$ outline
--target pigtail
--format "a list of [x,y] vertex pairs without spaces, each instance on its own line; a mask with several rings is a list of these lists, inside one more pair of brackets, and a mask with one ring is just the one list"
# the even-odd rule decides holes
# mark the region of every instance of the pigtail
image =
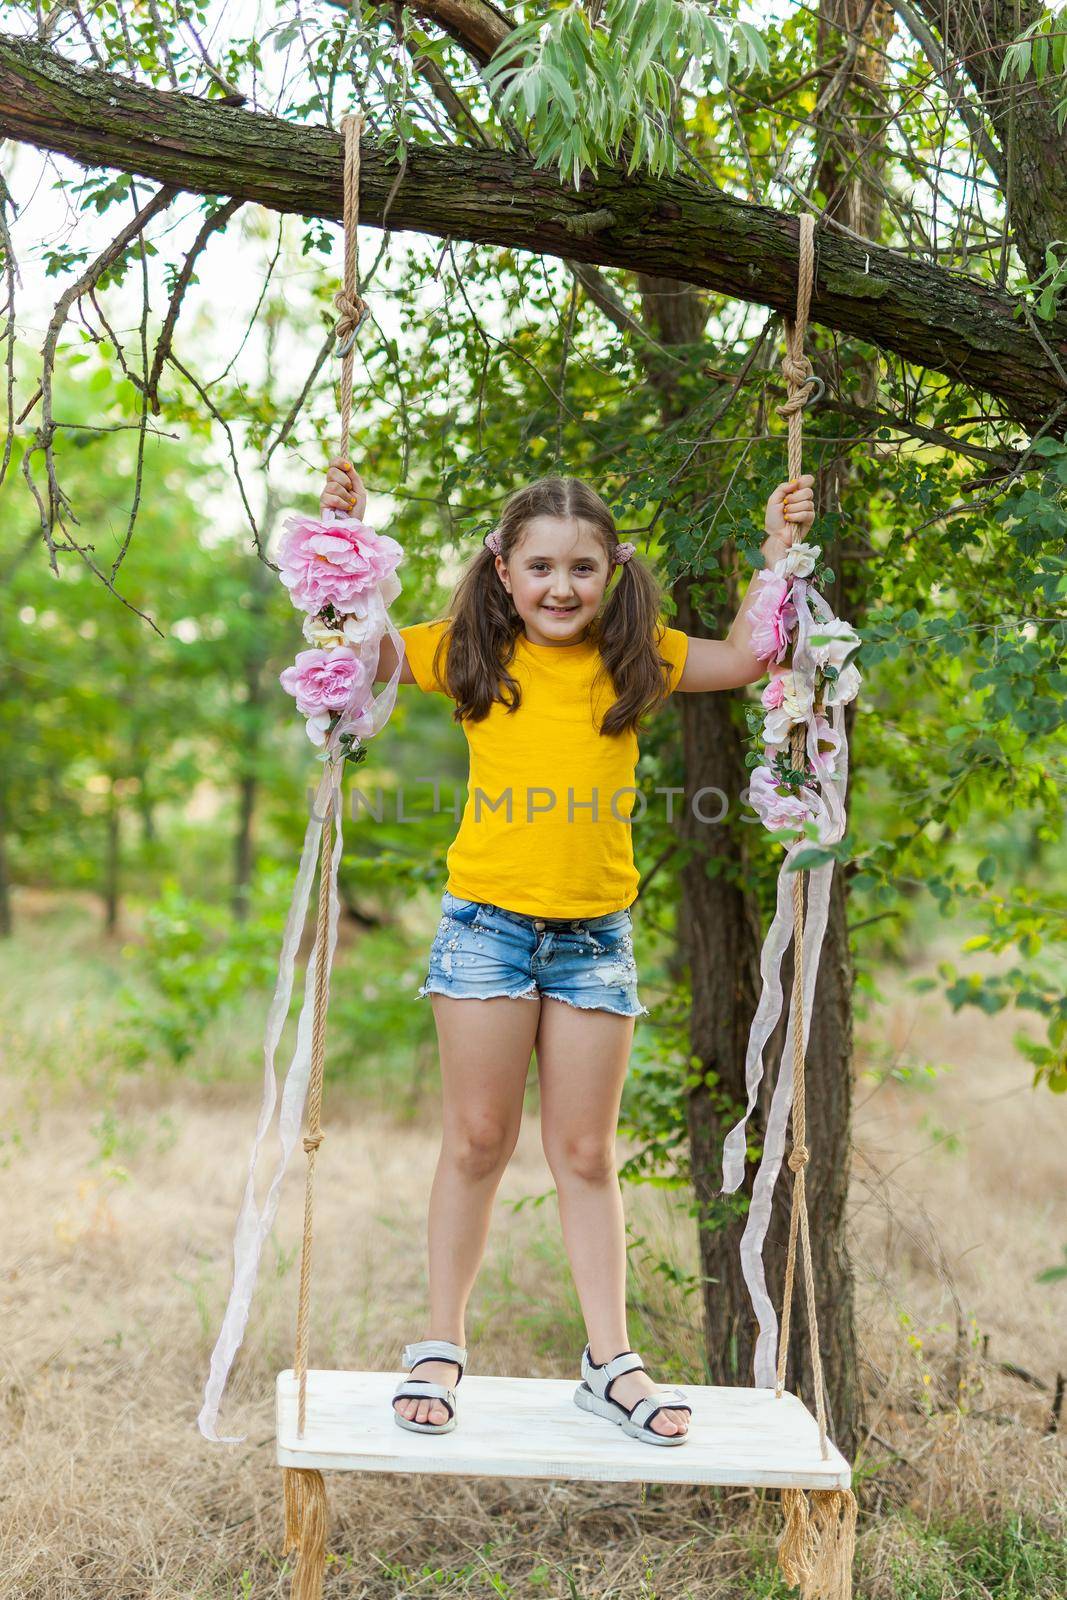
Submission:
[[[523,627],[512,598],[496,574],[494,552],[483,545],[465,570],[454,591],[448,610],[453,622],[448,632],[448,656],[443,680],[456,703],[452,715],[457,723],[468,717],[475,722],[484,719],[496,699],[514,712],[522,701],[518,683],[506,668],[514,657],[515,639]],[[441,639],[434,659],[443,651],[447,640]]]
[[663,606],[662,587],[652,570],[634,554],[623,565],[597,620],[598,643],[605,670],[611,675],[618,697],[605,715],[600,730],[603,735],[613,735],[632,727],[636,732],[670,693],[670,666],[660,656],[653,639]]

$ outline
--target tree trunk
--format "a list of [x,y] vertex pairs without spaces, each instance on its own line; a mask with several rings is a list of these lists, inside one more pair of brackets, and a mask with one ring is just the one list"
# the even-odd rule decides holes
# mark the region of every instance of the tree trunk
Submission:
[[[410,148],[403,171],[368,144],[361,169],[361,220],[373,225],[525,249],[569,259],[654,273],[789,312],[795,303],[798,246],[796,219],[679,177],[656,179],[606,164],[577,191],[523,155],[481,148]],[[83,164],[139,173],[193,192],[248,199],[282,212],[337,219],[342,215],[341,139],[329,129],[299,125],[192,96],[149,88],[108,71],[80,69],[36,42],[0,36],[0,133],[74,158]],[[1065,401],[1064,387],[1041,344],[1016,314],[1013,298],[986,284],[829,231],[820,232],[811,319],[1002,399],[1009,414],[1033,428]],[[1047,328],[1048,343],[1067,361],[1067,318]]]
[[[231,905],[237,921],[245,920],[248,914],[255,854],[254,824],[260,784],[259,764],[262,745],[265,696],[264,671],[268,654],[263,645],[268,633],[264,624],[267,608],[267,590],[273,586],[273,574],[261,561],[253,560],[250,567],[250,617],[253,623],[244,664],[245,699],[242,737],[237,756],[237,825],[234,839]],[[277,518],[278,507],[274,492],[269,486],[261,525],[260,542],[266,549]]]
[[234,846],[234,877],[231,901],[233,916],[238,921],[245,921],[248,915],[254,850],[253,827],[258,791],[258,778],[254,770],[246,768],[238,779],[238,815]]
[[[741,1276],[739,1246],[744,1219],[737,1199],[721,1196],[723,1138],[744,1104],[744,1065],[748,1036],[758,998],[761,933],[755,900],[744,887],[747,871],[744,830],[737,820],[737,797],[747,782],[743,745],[730,704],[738,695],[734,692],[680,696],[686,785],[690,794],[709,786],[729,797],[732,816],[716,828],[700,823],[687,802],[678,830],[692,853],[681,872],[681,933],[689,970],[691,990],[690,1048],[701,1064],[703,1083],[688,1096],[687,1111],[693,1188],[697,1206],[706,1346],[711,1382],[750,1385],[756,1332],[747,1288]],[[707,633],[692,609],[688,584],[676,584],[677,626],[694,637]]]
[[9,938],[13,930],[13,919],[8,851],[9,817],[7,786],[2,773],[0,773],[0,938]]
[[[847,1205],[850,1170],[853,1063],[853,970],[848,930],[848,876],[838,867],[833,873],[827,928],[818,972],[806,1060],[808,1146],[812,1153],[806,1176],[819,1337],[831,1430],[842,1449],[854,1451],[862,1413],[862,1393],[856,1357],[853,1274],[847,1251]],[[845,79],[819,133],[825,136],[817,176],[825,207],[852,227],[877,233],[881,224],[881,168],[885,143],[870,136],[863,119],[870,113],[869,89],[881,79],[895,18],[889,6],[864,0],[820,0],[819,44],[827,54],[842,36],[861,38],[851,76]],[[804,1296],[795,1293],[786,1366],[791,1385],[812,1405],[811,1336]],[[839,577],[830,598],[836,612],[861,626],[865,607],[865,568],[847,568],[840,546],[829,545],[826,558]],[[791,1178],[783,1172],[767,1244],[768,1282],[776,1304],[780,1305],[788,1236],[787,1202]],[[821,512],[836,512],[849,471],[848,457],[840,457],[820,471],[817,492]],[[860,372],[859,403],[874,404],[878,388],[877,362],[867,362]],[[855,705],[844,712],[850,739]],[[792,952],[787,963],[792,980]]]
[[[697,1212],[706,1360],[713,1383],[750,1384],[754,1343],[748,1294],[740,1274],[738,1203],[720,1198],[723,1132],[722,1106],[742,1104],[746,1042],[758,996],[759,924],[753,896],[745,890],[744,833],[732,818],[717,826],[700,821],[690,799],[703,788],[721,792],[733,803],[747,780],[743,746],[734,718],[739,691],[678,696],[683,746],[685,801],[677,827],[687,855],[680,872],[679,953],[690,982],[690,1050],[701,1062],[704,1081],[686,1100],[691,1176]],[[693,288],[680,292],[676,282],[641,273],[638,278],[645,324],[662,347],[694,345],[702,336],[707,311]],[[677,417],[679,406],[669,365],[652,350],[643,355],[647,378],[659,395],[660,414],[665,425]],[[685,578],[674,583],[675,625],[688,635],[707,636],[693,603],[692,582]],[[731,613],[728,603],[719,610],[717,635],[728,630]],[[688,487],[683,479],[674,488],[681,499]]]
[[116,780],[112,779],[109,789],[106,822],[104,878],[105,932],[112,937],[118,929],[121,889],[121,808],[116,786]]
[[[737,819],[737,799],[748,780],[741,691],[679,696],[687,799],[678,826],[687,857],[681,871],[680,942],[689,974],[691,994],[690,1049],[702,1064],[704,1081],[686,1101],[691,1174],[697,1210],[706,1356],[712,1382],[750,1385],[757,1328],[741,1271],[739,1245],[745,1218],[738,1198],[720,1196],[723,1139],[745,1102],[745,1060],[748,1037],[760,990],[759,961],[762,937],[756,900],[749,888],[745,825]],[[811,1099],[809,1184],[812,1195],[833,1196],[834,1208],[814,1211],[813,1246],[828,1399],[839,1443],[849,1449],[856,1435],[859,1411],[851,1280],[844,1240],[844,1196],[848,1173],[851,1048],[851,972],[836,961],[820,968],[820,985],[831,992],[833,1009],[843,1025],[833,1040],[813,1037],[808,1072]],[[639,275],[645,323],[662,346],[695,345],[701,338],[706,312],[694,290],[679,294],[676,283]],[[778,1305],[781,1301],[789,1196],[786,1178],[779,1181],[767,1250],[769,1287]],[[790,1381],[811,1402],[811,1358],[806,1316],[793,1317]],[[643,358],[666,424],[679,412],[669,367],[650,351]],[[729,818],[717,825],[702,822],[690,800],[703,787],[722,792],[732,804]],[[675,584],[676,625],[689,635],[704,636],[689,579]],[[718,614],[716,634],[725,634],[740,598],[728,576],[726,601]],[[723,549],[723,571],[732,569],[732,549]],[[766,1103],[755,1114],[760,1138]],[[771,1044],[766,1059],[776,1062],[778,1053]],[[684,480],[675,486],[680,497],[688,490]],[[704,814],[716,814],[710,800]]]

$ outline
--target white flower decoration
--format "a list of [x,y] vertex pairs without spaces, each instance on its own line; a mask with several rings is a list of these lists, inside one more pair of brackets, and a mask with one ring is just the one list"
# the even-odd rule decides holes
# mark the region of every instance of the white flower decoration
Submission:
[[780,709],[789,713],[792,722],[806,721],[813,707],[814,680],[806,681],[791,669],[782,675],[783,701]]
[[862,643],[850,624],[838,618],[813,624],[811,632],[813,640],[819,640],[823,642],[809,644],[811,658],[816,665],[823,667],[828,665],[839,671],[842,667],[847,656]]
[[821,546],[795,541],[789,548],[785,556],[774,564],[773,571],[776,576],[787,579],[795,576],[805,578],[813,572],[821,551]]
[[828,705],[845,705],[856,697],[863,680],[855,665],[849,664],[840,670],[838,677],[834,681],[827,680],[824,687],[823,704]]
[[341,647],[346,643],[345,635],[341,628],[326,622],[319,617],[306,615],[302,625],[302,631],[306,640],[315,648],[329,650]]
[[768,712],[763,726],[762,737],[765,745],[780,746],[788,739],[795,720],[784,706]]

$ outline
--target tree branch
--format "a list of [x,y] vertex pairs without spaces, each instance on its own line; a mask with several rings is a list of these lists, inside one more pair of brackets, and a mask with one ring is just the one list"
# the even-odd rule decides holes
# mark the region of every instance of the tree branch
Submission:
[[[673,278],[791,314],[795,304],[798,247],[796,219],[767,207],[745,203],[680,178],[658,180],[608,167],[578,190],[562,185],[557,175],[512,152],[412,146],[397,182],[397,164],[368,145],[363,152],[360,220],[381,227],[391,187],[390,226],[448,238],[496,244]],[[342,216],[342,140],[329,129],[295,124],[183,94],[156,90],[107,72],[77,67],[36,42],[0,36],[0,133],[96,165],[142,174],[186,190],[256,202],[278,211],[337,220]],[[1063,383],[1033,334],[1014,317],[1014,299],[988,284],[834,234],[820,232],[811,321],[856,337],[1001,400],[1009,415],[1032,429],[1064,398]],[[1061,322],[1050,328],[1049,344],[1067,362],[1067,339]],[[613,214],[611,225],[583,232],[591,212]]]

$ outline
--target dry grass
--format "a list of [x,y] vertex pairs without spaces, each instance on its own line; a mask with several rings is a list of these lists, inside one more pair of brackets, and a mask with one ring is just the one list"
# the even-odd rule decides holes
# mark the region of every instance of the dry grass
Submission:
[[[194,1423],[228,1283],[230,1240],[258,1090],[89,1071],[77,1050],[106,1036],[98,980],[109,965],[82,936],[76,958],[97,964],[79,997],[59,966],[11,967],[0,1199],[5,1225],[2,1393],[5,1443],[0,1531],[0,1600],[203,1600],[288,1593],[280,1551],[280,1475],[272,1459],[273,1373],[291,1361],[301,1183],[291,1179],[224,1408],[223,1429],[247,1435],[240,1447],[207,1446]],[[1063,1366],[1063,1288],[1034,1283],[1065,1242],[1063,1153],[1067,1106],[1031,1089],[1009,1042],[1018,1020],[960,1014],[885,979],[886,1001],[860,1029],[858,1098],[852,1240],[870,1411],[861,1546],[864,1600],[1001,1592],[953,1587],[954,1556],[925,1533],[929,1522],[959,1516],[994,1525],[1021,1513],[1054,1536],[1067,1482],[1061,1438],[1045,1432],[1052,1396],[995,1365],[1010,1361],[1049,1385]],[[778,1512],[773,1498],[689,1489],[346,1475],[333,1478],[330,1597],[420,1593],[647,1598],[778,1596],[771,1568]],[[433,1109],[404,1129],[331,1090],[319,1167],[313,1365],[395,1365],[398,1344],[422,1331],[424,1204],[438,1144]],[[551,1202],[514,1211],[499,1205],[468,1331],[475,1369],[564,1376],[572,1373],[583,1338]],[[665,1299],[659,1277],[638,1267],[637,1292],[650,1311],[630,1330],[651,1355],[667,1340],[683,1366],[698,1350],[685,1301]],[[692,1263],[690,1228],[655,1190],[628,1192],[630,1222],[659,1249]],[[550,1182],[531,1121],[503,1183],[503,1201],[544,1192]],[[930,1060],[945,1067],[925,1089],[880,1074],[887,1065]],[[927,1573],[928,1587],[903,1587],[902,1572]],[[34,1071],[36,1042],[49,1070]],[[1036,1585],[1010,1594],[1054,1595]]]

